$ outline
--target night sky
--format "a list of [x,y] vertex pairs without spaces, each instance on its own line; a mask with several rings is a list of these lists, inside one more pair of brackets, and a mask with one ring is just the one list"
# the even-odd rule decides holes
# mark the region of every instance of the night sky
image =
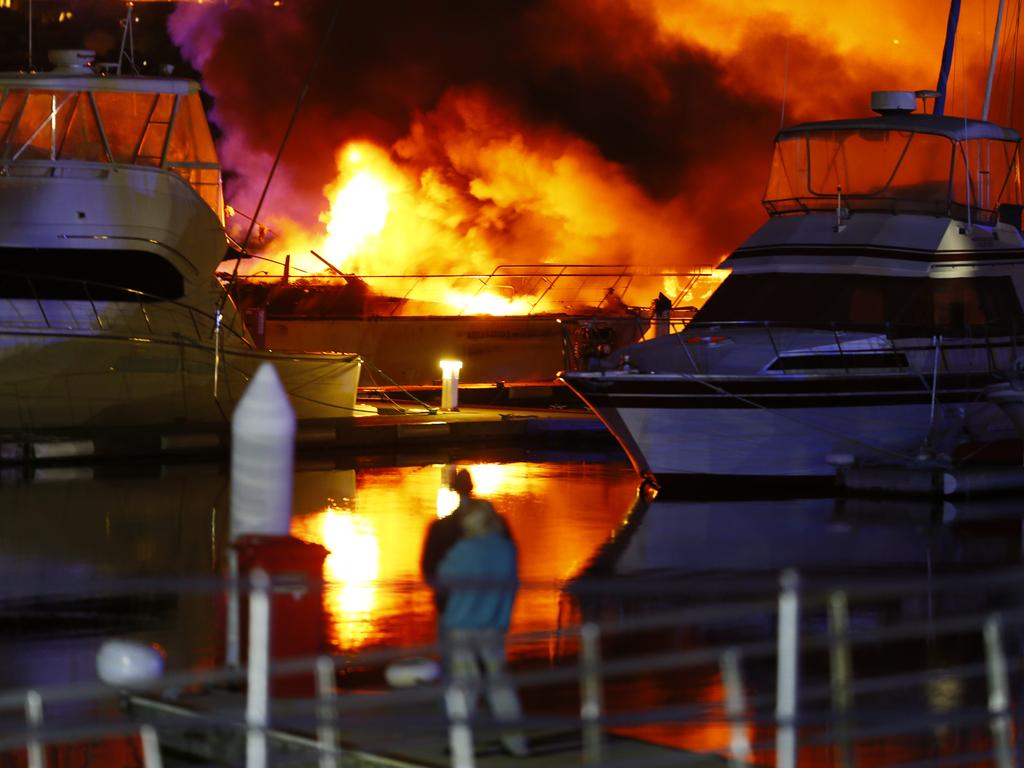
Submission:
[[[260,219],[277,229],[317,230],[330,206],[325,189],[346,174],[338,152],[351,141],[369,142],[404,177],[403,191],[417,200],[409,210],[432,227],[430,240],[447,243],[409,261],[445,269],[486,259],[553,261],[576,259],[668,265],[716,263],[764,219],[761,202],[774,133],[782,123],[867,114],[870,90],[934,88],[948,9],[943,2],[815,2],[676,0],[541,0],[425,3],[412,0],[336,4],[330,0],[240,1],[224,3],[137,3],[136,57],[150,64],[178,57],[176,73],[198,76],[208,97],[227,180],[227,199],[241,211],[252,212],[299,96],[309,86]],[[977,111],[997,4],[991,0],[965,8],[952,80],[950,113]],[[49,25],[51,38],[70,45],[75,35],[110,58],[115,56],[121,3],[79,0],[73,25]],[[1006,34],[993,118],[1018,111],[1008,98],[1016,38]],[[408,226],[390,251],[420,249]],[[8,11],[0,15],[6,42],[18,33]],[[383,245],[375,259],[387,264]]]

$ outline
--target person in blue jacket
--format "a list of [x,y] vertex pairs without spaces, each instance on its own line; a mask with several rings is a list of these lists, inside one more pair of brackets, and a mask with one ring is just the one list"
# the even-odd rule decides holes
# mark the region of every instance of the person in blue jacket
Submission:
[[486,500],[467,497],[461,504],[461,535],[445,554],[437,569],[437,583],[447,596],[440,617],[440,630],[447,658],[448,672],[453,682],[462,686],[466,692],[471,714],[483,687],[494,718],[504,725],[500,739],[506,751],[517,756],[528,755],[527,739],[518,725],[522,715],[517,693],[507,674],[505,642],[518,585],[517,549],[508,532],[507,525]]
[[[466,512],[485,504],[494,512],[493,504],[473,495],[474,484],[468,469],[462,468],[455,475],[449,487],[459,495],[459,504],[450,514],[442,518],[434,520],[428,528],[421,554],[420,566],[423,579],[432,589],[435,606],[439,616],[444,610],[446,599],[446,590],[438,581],[438,569],[441,562],[449,551],[463,536],[462,520]],[[509,536],[506,522],[498,515],[503,527],[504,535]]]

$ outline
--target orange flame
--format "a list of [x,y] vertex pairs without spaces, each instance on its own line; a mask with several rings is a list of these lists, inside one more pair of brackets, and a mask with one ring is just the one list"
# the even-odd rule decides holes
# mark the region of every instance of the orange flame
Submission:
[[[510,110],[494,104],[481,92],[464,92],[447,96],[436,112],[418,117],[409,135],[395,144],[391,151],[367,141],[349,141],[336,152],[338,175],[323,191],[329,206],[320,214],[321,231],[308,231],[288,219],[272,220],[271,229],[281,233],[266,254],[279,262],[289,255],[292,274],[324,275],[327,267],[310,252],[315,252],[341,272],[356,274],[389,295],[401,295],[413,284],[396,285],[394,280],[382,282],[366,276],[441,275],[461,276],[461,281],[418,285],[417,299],[444,304],[450,313],[507,315],[536,312],[538,295],[549,291],[550,283],[535,281],[497,290],[483,283],[499,264],[647,264],[667,261],[686,237],[686,217],[679,215],[676,202],[654,203],[614,164],[602,158],[595,148],[580,139],[528,125]],[[597,303],[611,282],[606,280],[593,286]],[[658,278],[645,302],[665,288]]]

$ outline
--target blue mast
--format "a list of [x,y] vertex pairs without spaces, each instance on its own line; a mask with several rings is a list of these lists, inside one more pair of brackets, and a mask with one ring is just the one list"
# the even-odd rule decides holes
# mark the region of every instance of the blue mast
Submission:
[[943,115],[947,88],[947,83],[953,52],[960,9],[960,0],[951,0],[947,24],[946,34],[938,80],[936,88],[938,95],[934,101],[933,114],[938,115]]

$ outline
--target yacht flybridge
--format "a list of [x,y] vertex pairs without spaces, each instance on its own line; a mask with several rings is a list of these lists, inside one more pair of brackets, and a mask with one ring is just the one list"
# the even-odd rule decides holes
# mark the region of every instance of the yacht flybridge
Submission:
[[1012,422],[984,396],[984,389],[1024,366],[1021,294],[1024,289],[1024,238],[1021,231],[1020,135],[990,122],[914,111],[920,94],[883,91],[872,96],[876,117],[801,124],[778,132],[764,203],[769,219],[722,264],[732,272],[683,331],[624,348],[618,367],[596,372],[565,372],[563,379],[595,410],[622,444],[639,473],[663,485],[693,475],[819,477],[834,474],[834,460],[886,461],[951,453],[961,444],[1014,437]]
[[352,416],[360,362],[356,355],[278,355],[254,349],[237,313],[213,274],[226,249],[220,167],[196,82],[166,78],[99,76],[90,68],[91,51],[64,51],[52,59],[57,66],[49,73],[0,75],[0,431],[98,425],[222,421],[260,361],[274,360],[299,416]]

